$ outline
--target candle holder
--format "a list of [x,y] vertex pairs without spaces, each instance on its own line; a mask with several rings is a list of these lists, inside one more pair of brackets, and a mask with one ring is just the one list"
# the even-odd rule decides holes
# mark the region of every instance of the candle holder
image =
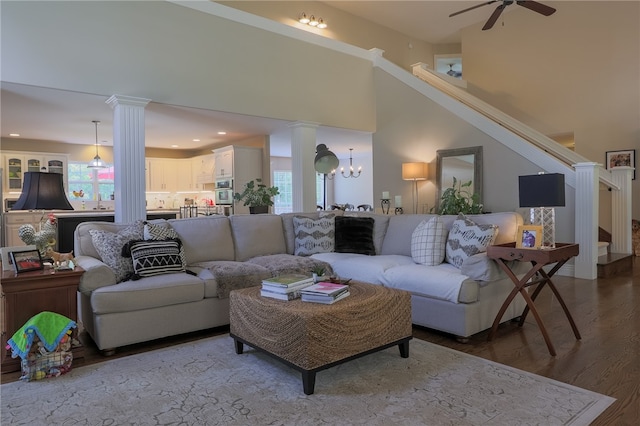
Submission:
[[396,215],[403,214],[403,208],[401,207],[395,207],[394,214]]
[[390,206],[390,199],[381,199],[381,206],[383,214],[389,214]]

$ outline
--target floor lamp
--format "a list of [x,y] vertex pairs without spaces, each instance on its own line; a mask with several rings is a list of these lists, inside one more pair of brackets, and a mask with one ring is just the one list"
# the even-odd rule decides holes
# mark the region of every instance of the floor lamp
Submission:
[[520,207],[530,207],[530,222],[534,225],[541,225],[543,229],[543,240],[541,246],[543,248],[555,248],[555,211],[554,207],[561,207],[565,206],[565,182],[564,175],[559,173],[547,174],[541,173],[536,175],[519,176],[519,201]]
[[413,213],[417,215],[418,203],[418,181],[426,180],[428,176],[428,168],[427,163],[421,162],[414,162],[410,163],[402,163],[402,180],[408,180],[413,181],[412,195],[413,205]]

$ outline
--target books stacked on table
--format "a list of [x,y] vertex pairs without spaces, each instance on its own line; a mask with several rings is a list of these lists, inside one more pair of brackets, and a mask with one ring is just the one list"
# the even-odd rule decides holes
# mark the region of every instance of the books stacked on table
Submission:
[[313,278],[302,274],[287,274],[262,280],[261,296],[268,297],[286,301],[300,298],[301,294],[301,290],[313,284]]
[[310,302],[326,304],[331,304],[350,295],[349,286],[342,284],[327,282],[320,282],[307,287],[305,287],[301,292],[301,300],[304,302]]

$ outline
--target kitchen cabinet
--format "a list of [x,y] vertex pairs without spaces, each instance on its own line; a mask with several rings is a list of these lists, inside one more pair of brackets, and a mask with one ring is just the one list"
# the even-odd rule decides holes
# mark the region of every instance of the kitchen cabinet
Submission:
[[192,165],[193,179],[195,184],[194,189],[199,191],[204,189],[204,184],[213,184],[215,181],[215,154],[209,154],[192,158]]
[[147,169],[146,190],[149,192],[176,192],[178,189],[178,176],[180,172],[174,160],[161,158],[149,158],[147,161]]
[[37,230],[42,216],[42,212],[35,213],[33,212],[26,211],[24,212],[15,212],[4,214],[4,225],[5,229],[4,236],[4,246],[24,246],[25,244],[18,236],[19,227],[25,224],[32,224]]
[[63,180],[67,190],[67,172],[68,156],[64,154],[32,153],[28,152],[5,152],[3,155],[3,166],[5,170],[4,185],[5,191],[17,192],[21,191],[25,172],[44,172],[59,173],[64,175]]
[[230,147],[221,148],[221,149],[214,150],[215,174],[216,179],[228,178],[233,177],[234,165],[234,147],[230,146]]

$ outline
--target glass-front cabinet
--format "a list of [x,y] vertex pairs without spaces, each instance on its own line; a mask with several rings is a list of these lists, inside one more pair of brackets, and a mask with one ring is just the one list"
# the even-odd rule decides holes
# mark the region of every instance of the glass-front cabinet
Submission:
[[22,191],[24,172],[44,172],[59,173],[64,175],[65,187],[67,184],[67,172],[68,156],[65,154],[28,153],[29,152],[8,152],[3,154],[3,164],[6,171],[3,175],[5,180],[4,185],[5,190],[13,193]]

